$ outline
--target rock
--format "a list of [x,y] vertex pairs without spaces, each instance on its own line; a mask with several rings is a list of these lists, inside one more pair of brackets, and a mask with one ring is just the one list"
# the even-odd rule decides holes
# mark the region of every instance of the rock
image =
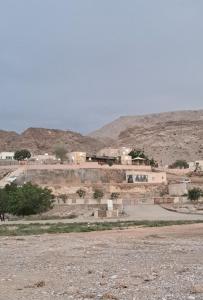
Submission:
[[192,293],[196,294],[203,293],[203,284],[196,284],[198,285],[194,285],[192,289]]

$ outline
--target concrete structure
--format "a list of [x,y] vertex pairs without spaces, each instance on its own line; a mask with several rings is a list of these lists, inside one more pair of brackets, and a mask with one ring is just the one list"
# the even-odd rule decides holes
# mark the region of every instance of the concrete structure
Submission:
[[48,161],[56,161],[57,159],[55,155],[50,155],[47,153],[43,154],[45,155],[34,155],[32,158],[32,160],[34,160],[40,163],[42,163]]
[[163,183],[165,184],[167,183],[166,172],[148,172],[143,170],[138,170],[136,171],[126,171],[126,182],[129,183],[134,183],[138,184],[143,183],[150,183],[159,184]]
[[198,171],[203,171],[203,160],[197,160],[199,161],[195,161],[195,169],[200,170]]
[[127,147],[115,148],[108,147],[104,148],[97,152],[98,157],[99,156],[102,156],[119,157],[124,155],[128,155],[132,149]]
[[121,155],[120,160],[121,164],[124,165],[132,165],[132,157],[128,155]]
[[16,153],[12,152],[0,152],[0,160],[14,160],[14,154]]
[[86,161],[86,152],[71,152],[67,154],[67,156],[69,163],[74,164],[78,164],[85,163]]
[[182,196],[188,193],[187,183],[186,185],[186,183],[176,183],[172,184],[169,184],[168,189],[170,197],[171,196]]

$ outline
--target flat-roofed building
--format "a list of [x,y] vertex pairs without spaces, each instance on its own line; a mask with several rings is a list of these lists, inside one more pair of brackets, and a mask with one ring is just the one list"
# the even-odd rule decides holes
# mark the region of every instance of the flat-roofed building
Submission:
[[14,160],[14,154],[16,153],[12,152],[0,152],[0,160]]

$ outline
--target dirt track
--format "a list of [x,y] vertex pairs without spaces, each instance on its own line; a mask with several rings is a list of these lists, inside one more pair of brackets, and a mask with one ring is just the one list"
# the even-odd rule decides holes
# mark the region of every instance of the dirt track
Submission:
[[15,238],[0,238],[0,300],[31,299],[35,300],[58,299],[96,299],[143,300],[183,300],[203,299],[203,224],[197,224],[158,228],[141,228],[118,231],[98,232],[75,234],[47,235]]

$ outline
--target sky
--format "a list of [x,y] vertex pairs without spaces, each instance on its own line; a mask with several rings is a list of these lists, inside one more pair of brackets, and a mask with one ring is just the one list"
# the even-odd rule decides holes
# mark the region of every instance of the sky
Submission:
[[123,115],[137,115],[157,112],[203,108],[203,0],[197,0],[42,0],[0,0],[0,129],[13,130],[20,132],[29,127],[40,127],[72,130],[86,134]]

